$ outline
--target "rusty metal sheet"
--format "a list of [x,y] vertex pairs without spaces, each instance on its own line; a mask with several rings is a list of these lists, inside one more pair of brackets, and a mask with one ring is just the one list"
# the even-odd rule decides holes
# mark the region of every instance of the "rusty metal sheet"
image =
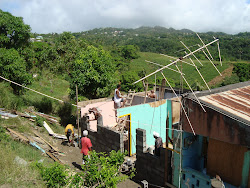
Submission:
[[207,95],[199,98],[202,100],[211,104],[224,110],[234,114],[235,115],[250,121],[250,86],[245,86],[247,87],[239,88],[227,91],[209,95]]

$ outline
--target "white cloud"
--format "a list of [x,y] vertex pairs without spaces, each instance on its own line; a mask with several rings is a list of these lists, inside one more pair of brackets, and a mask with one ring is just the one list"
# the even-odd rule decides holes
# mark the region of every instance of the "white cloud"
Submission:
[[0,5],[2,10],[11,12],[13,15],[23,17],[25,23],[30,25],[33,32],[41,33],[69,31],[75,32],[79,31],[83,31],[95,28],[106,27],[128,27],[151,26],[156,26],[156,25],[178,29],[187,28],[198,32],[211,31],[220,31],[228,33],[234,33],[250,31],[250,4],[245,0],[169,0],[118,0],[67,0],[1,0]]

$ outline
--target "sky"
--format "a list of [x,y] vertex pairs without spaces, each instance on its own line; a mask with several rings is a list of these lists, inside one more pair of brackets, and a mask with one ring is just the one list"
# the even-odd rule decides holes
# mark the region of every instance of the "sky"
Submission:
[[250,32],[250,0],[0,0],[0,9],[7,11],[16,16],[23,17],[25,23],[31,26],[32,32],[41,33],[51,33],[53,32],[60,33],[64,31],[77,32],[85,31],[97,28],[109,27],[130,28],[137,28],[141,26],[162,26],[168,28],[181,29],[185,28],[190,29],[196,32],[205,32],[209,31],[222,32],[233,34],[246,31]]

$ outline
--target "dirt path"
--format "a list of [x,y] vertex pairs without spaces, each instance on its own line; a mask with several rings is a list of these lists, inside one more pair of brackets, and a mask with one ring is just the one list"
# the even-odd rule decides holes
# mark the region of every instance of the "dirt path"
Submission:
[[233,69],[233,65],[231,65],[221,73],[222,75],[223,76],[218,75],[220,76],[217,76],[209,82],[208,83],[209,86],[213,86],[217,84],[222,82],[225,77],[230,77],[232,74]]
[[[68,165],[73,168],[77,171],[80,172],[80,165],[82,165],[82,153],[81,155],[80,150],[78,147],[74,147],[66,145],[65,144],[62,140],[58,139],[56,139],[46,134],[43,134],[43,137],[59,150],[60,152],[64,153],[65,156],[61,156],[59,155],[58,157],[62,163]],[[128,180],[122,182],[117,185],[117,187],[122,188],[136,188],[141,187],[140,185],[129,179],[126,179]]]

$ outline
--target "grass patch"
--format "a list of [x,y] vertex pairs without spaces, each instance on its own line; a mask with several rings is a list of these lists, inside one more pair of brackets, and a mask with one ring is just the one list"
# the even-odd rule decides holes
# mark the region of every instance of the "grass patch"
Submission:
[[[166,65],[170,63],[173,59],[163,56],[159,54],[147,52],[141,52],[140,54],[140,58],[133,60],[130,65],[130,70],[135,70],[138,72],[144,71],[147,76],[149,74],[160,68],[159,66],[151,64],[145,61],[146,60],[154,62],[162,65]],[[219,75],[218,73],[213,66],[209,61],[201,61],[203,65],[202,67],[199,63],[200,62],[195,61],[194,62],[203,76],[206,81],[207,82],[211,81],[213,78]],[[195,84],[196,82],[201,83],[205,88],[205,84],[202,80],[195,68],[195,67],[182,63],[183,73],[185,74],[185,78],[189,83],[191,85]],[[173,85],[174,86],[178,86],[180,82],[180,74],[177,73],[170,70],[164,69],[163,72],[166,77]],[[227,68],[231,64],[225,61],[221,67],[218,62],[214,61],[214,63],[218,65],[216,66],[219,70],[221,72]],[[158,84],[159,84],[163,77],[160,73],[157,73],[156,76],[158,80]],[[155,83],[154,79],[156,77],[152,76],[148,78],[149,83]],[[177,70],[176,69],[175,64],[169,67],[173,69]],[[178,66],[181,70],[181,63],[179,62],[178,61]],[[183,60],[191,63],[188,59]],[[184,82],[184,87],[187,88],[187,86]]]
[[[14,141],[10,136],[6,135],[5,130],[1,125],[0,127],[0,166],[1,172],[0,181],[0,185],[10,185],[13,187],[46,187],[44,183],[41,179],[38,169],[34,168],[34,163],[40,160],[40,159],[44,159],[44,163],[49,163],[51,160],[42,156],[40,151],[35,149],[29,145]],[[17,156],[25,160],[25,161],[29,163],[25,166],[15,163],[15,159]]]
[[[31,86],[29,86],[30,88],[42,93],[53,97],[64,101],[69,101],[69,82],[59,77],[54,77],[51,73],[45,74],[44,72],[44,76],[42,76],[38,78],[33,82]],[[22,97],[25,102],[28,106],[34,106],[41,111],[47,104],[44,104],[45,103],[44,96],[34,92],[27,90]],[[54,115],[57,111],[60,103],[56,100],[47,98],[47,103],[50,101],[52,106],[50,108],[52,109],[50,110]]]

